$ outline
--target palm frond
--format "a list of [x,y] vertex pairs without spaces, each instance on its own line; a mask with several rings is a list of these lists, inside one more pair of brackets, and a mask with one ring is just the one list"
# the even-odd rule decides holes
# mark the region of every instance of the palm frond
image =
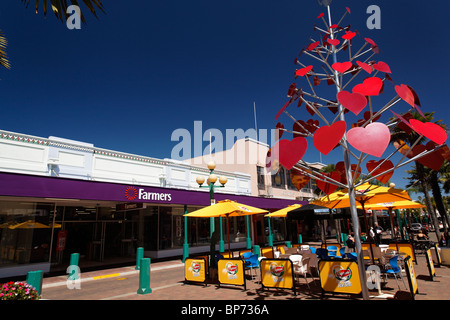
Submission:
[[[46,16],[49,5],[52,11],[55,15],[61,22],[67,19],[70,15],[70,13],[67,13],[67,8],[71,5],[75,5],[79,7],[81,12],[81,21],[86,24],[86,21],[80,6],[78,0],[43,0],[42,4],[44,16]],[[98,19],[97,12],[96,10],[100,10],[101,12],[105,13],[103,5],[101,0],[82,0],[82,1],[89,11]],[[35,0],[35,10],[37,14],[39,11],[40,0]],[[21,0],[27,7],[32,0]]]
[[10,69],[10,63],[7,57],[6,50],[7,44],[7,40],[2,31],[0,29],[0,65],[8,69]]

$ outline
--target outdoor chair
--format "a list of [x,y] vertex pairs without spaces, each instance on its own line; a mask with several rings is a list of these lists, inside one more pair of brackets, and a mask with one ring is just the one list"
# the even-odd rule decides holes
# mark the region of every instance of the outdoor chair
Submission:
[[396,255],[391,258],[390,258],[389,262],[386,266],[386,270],[381,271],[382,274],[385,274],[385,279],[387,279],[387,276],[390,274],[394,275],[395,278],[398,286],[399,290],[401,290],[398,282],[397,277],[398,276],[400,277],[406,289],[407,289],[402,274],[401,269],[398,264],[398,255]]
[[327,249],[319,248],[317,249],[316,250],[316,254],[319,259],[327,259],[328,257],[328,251]]
[[337,250],[338,250],[337,246],[329,246],[327,247],[328,253],[328,255],[331,257],[336,257],[337,255]]
[[341,257],[344,258],[346,253],[346,247],[341,247],[339,250]]
[[[245,268],[250,269],[251,271],[251,276],[253,279],[253,269],[256,269],[260,267],[258,256],[257,254],[252,254],[244,261],[246,261]],[[256,270],[255,272],[255,277],[256,275]]]
[[241,256],[244,261],[244,267],[246,267],[250,265],[250,260],[249,260],[252,255],[253,255],[252,252],[244,252]]
[[295,276],[299,276],[303,275],[304,278],[309,289],[309,284],[306,276],[309,272],[309,264],[310,258],[308,257],[303,257],[300,255],[293,255],[290,257],[295,256],[293,261],[292,259],[290,260],[294,262],[293,263],[294,280],[295,280]]

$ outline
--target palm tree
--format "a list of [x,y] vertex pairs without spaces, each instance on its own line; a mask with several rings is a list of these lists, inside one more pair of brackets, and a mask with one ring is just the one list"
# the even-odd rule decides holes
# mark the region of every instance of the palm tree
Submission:
[[[409,185],[412,186],[419,182],[420,190],[424,193],[425,204],[434,226],[437,238],[439,240],[441,235],[439,229],[439,224],[429,195],[430,187],[429,177],[427,174],[427,170],[424,165],[415,160],[415,169],[407,173],[413,174],[411,178],[414,181]],[[406,142],[410,146],[414,144],[419,137],[419,135],[414,131],[408,132],[401,126],[397,125],[391,134],[391,143],[401,140]],[[423,122],[432,122],[434,117],[433,118],[434,112],[424,114],[425,118],[421,116],[418,112],[411,113],[413,118]],[[435,186],[431,188],[433,192],[437,192],[440,194],[439,186]],[[440,123],[443,121],[440,120],[433,122],[444,127],[446,127]],[[435,200],[439,201],[443,197],[435,197]],[[419,143],[425,139],[422,137],[419,141]]]
[[[43,8],[44,16],[46,16],[48,8],[51,6],[51,8],[56,17],[61,21],[68,18],[70,14],[67,11],[68,5],[67,0],[43,0]],[[0,65],[10,70],[10,63],[7,57],[6,50],[7,40],[2,31],[0,29]],[[97,18],[96,7],[104,13],[105,13],[101,0],[82,0],[85,5],[92,14]],[[35,10],[37,14],[39,11],[39,0],[35,0]],[[71,5],[75,5],[79,7],[79,4],[77,0],[69,0]],[[80,8],[80,17],[82,22],[86,23],[82,10]],[[28,6],[31,0],[20,0]]]

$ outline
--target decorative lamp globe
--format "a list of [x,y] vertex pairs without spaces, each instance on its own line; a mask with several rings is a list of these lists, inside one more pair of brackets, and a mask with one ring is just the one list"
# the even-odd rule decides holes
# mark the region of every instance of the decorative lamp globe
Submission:
[[223,185],[225,185],[227,182],[227,178],[224,176],[220,176],[219,178],[219,182]]
[[390,183],[389,186],[391,188],[395,188],[396,184],[395,186],[395,183]]
[[196,182],[200,185],[202,185],[204,183],[205,179],[204,177],[199,176],[196,178]]
[[215,174],[211,174],[208,179],[210,183],[213,183],[214,184],[217,180],[218,179],[216,175]]
[[210,170],[214,170],[216,167],[216,163],[214,161],[210,161],[207,165],[208,169]]

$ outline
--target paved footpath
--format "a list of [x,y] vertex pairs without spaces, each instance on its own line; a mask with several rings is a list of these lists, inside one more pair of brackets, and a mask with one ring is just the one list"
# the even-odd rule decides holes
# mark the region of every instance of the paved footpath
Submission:
[[[308,288],[303,278],[298,279],[298,291],[296,295],[290,290],[267,289],[263,291],[259,282],[259,274],[254,280],[247,279],[247,290],[243,290],[243,287],[219,287],[215,284],[211,283],[206,286],[197,284],[184,284],[184,264],[179,260],[152,263],[150,285],[152,292],[148,294],[136,294],[139,287],[139,271],[135,270],[134,266],[102,270],[84,273],[81,271],[80,289],[69,289],[67,285],[67,275],[43,278],[42,299],[51,300],[167,300],[190,301],[208,300],[259,301],[283,300],[287,301],[335,300],[361,300],[361,298],[342,295],[335,295],[327,294],[322,298],[318,279],[309,277],[308,281],[310,288]],[[414,264],[418,285],[419,293],[415,296],[415,300],[450,300],[450,268],[446,266],[435,267],[436,275],[431,282],[424,255],[418,255],[418,264]],[[394,278],[388,278],[387,284],[382,289],[383,293],[389,295],[391,300],[397,300],[410,299],[408,282],[404,277],[406,288],[400,279],[400,292]],[[373,300],[383,300],[375,297],[379,294],[375,291],[370,291]]]

